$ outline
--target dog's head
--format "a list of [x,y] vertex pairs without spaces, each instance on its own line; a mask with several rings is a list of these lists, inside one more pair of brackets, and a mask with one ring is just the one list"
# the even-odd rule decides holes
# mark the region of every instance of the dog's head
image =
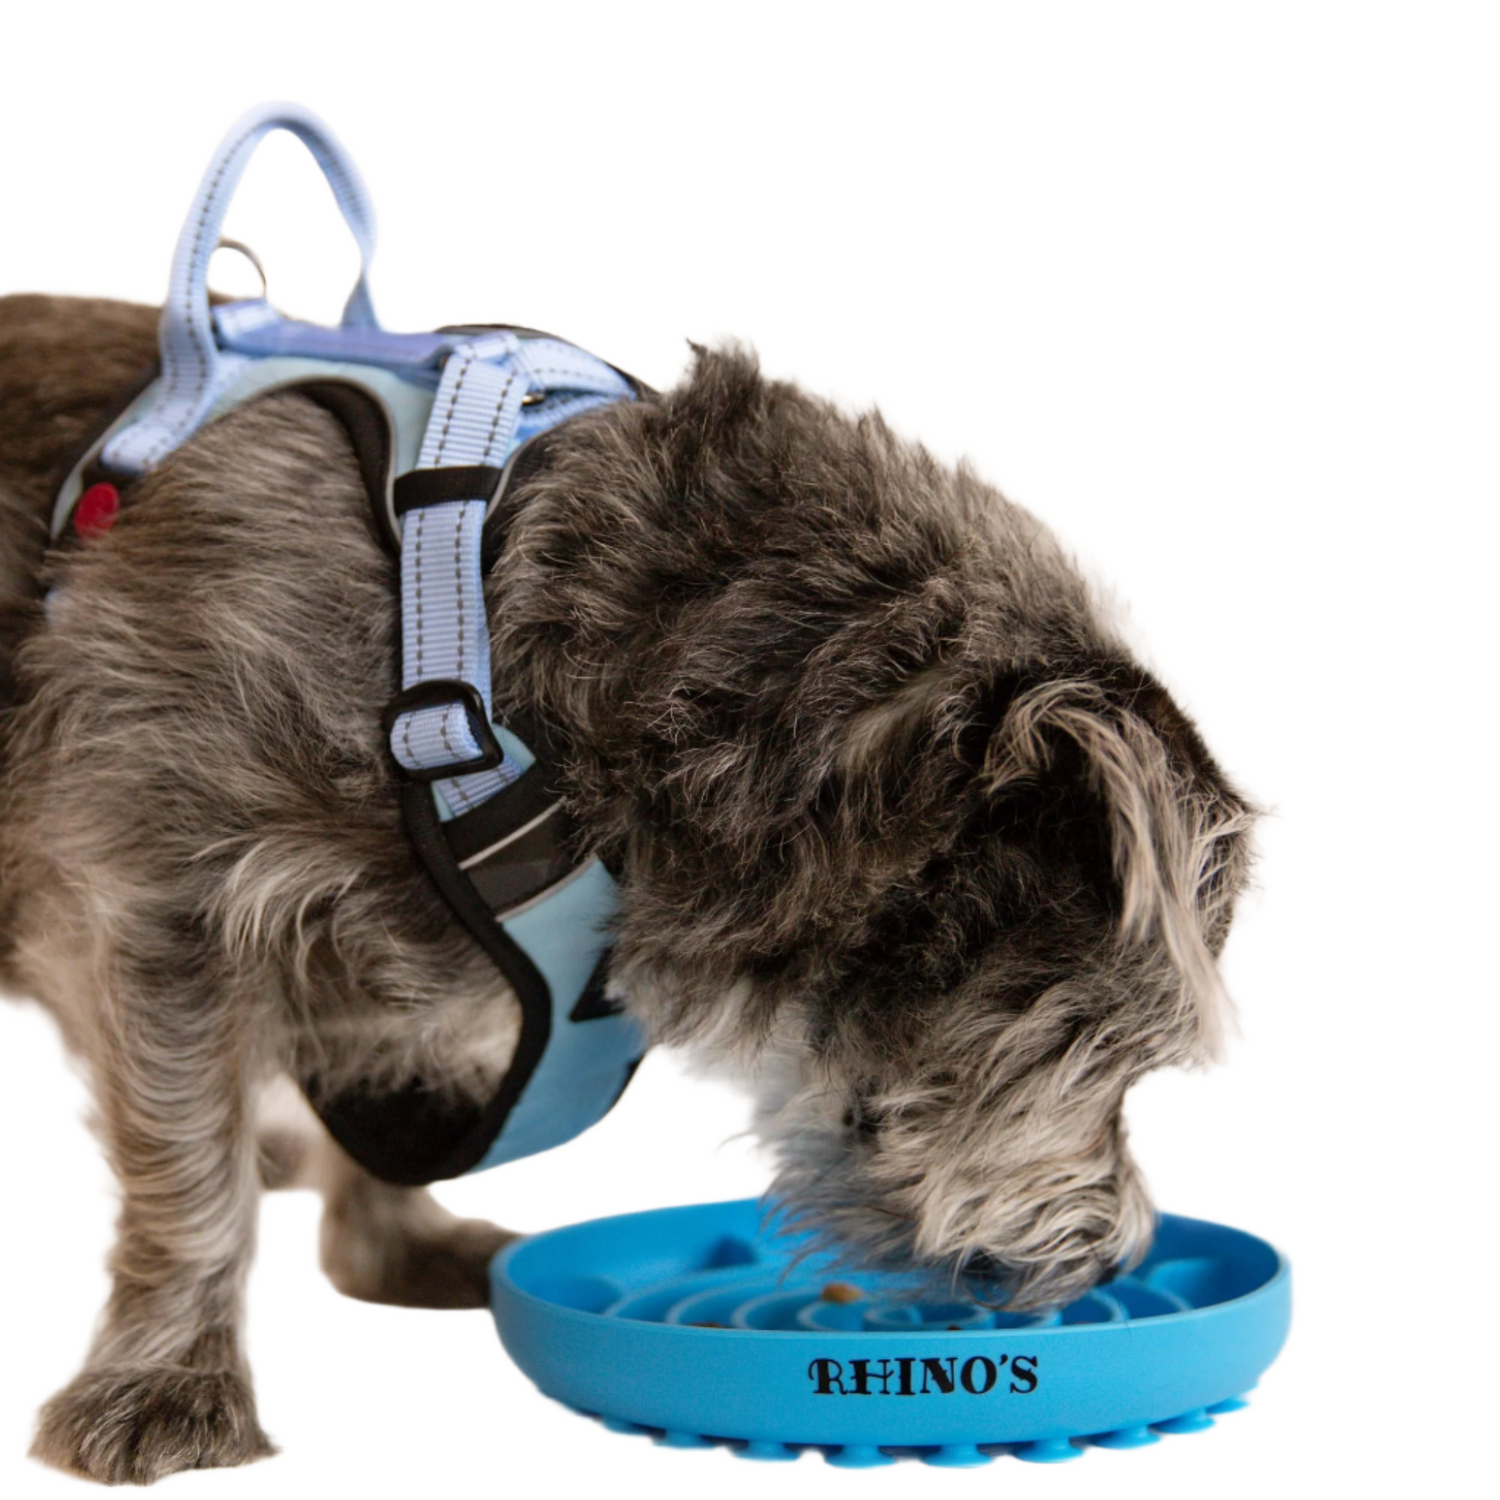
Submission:
[[1210,1057],[1226,1022],[1215,962],[1247,865],[1249,812],[1162,687],[1128,658],[1050,534],[988,487],[897,441],[876,417],[853,422],[788,387],[764,382],[748,359],[716,354],[678,391],[584,427],[530,493],[497,583],[500,675],[570,736],[580,810],[627,871],[615,974],[656,1034],[756,1077],[762,1127],[782,1157],[776,1191],[799,1221],[868,1259],[986,1276],[1019,1307],[1066,1300],[1133,1259],[1150,1240],[1152,1211],[1126,1148],[1120,1108],[1128,1085],[1152,1067]]
[[[815,875],[804,875],[809,953],[770,947],[745,963],[730,997],[711,1010],[678,975],[645,990],[668,1020],[712,1059],[746,1067],[758,1082],[759,1126],[782,1160],[776,1190],[797,1222],[872,1264],[924,1265],[1002,1292],[1017,1309],[1066,1301],[1145,1253],[1154,1227],[1151,1205],[1128,1151],[1121,1114],[1126,1089],[1152,1067],[1209,1060],[1228,1020],[1215,962],[1246,867],[1249,814],[1162,689],[1140,674],[1027,681],[1008,678],[963,707],[941,699],[877,710],[851,733],[864,768],[847,770],[808,832],[826,877],[842,857],[863,871],[867,905],[835,914],[818,910]],[[849,804],[877,764],[890,803]]]
[[967,765],[966,735],[984,744],[967,787],[955,793],[940,845],[872,907],[867,939],[848,950],[822,990],[784,1007],[769,1025],[762,1126],[782,1151],[781,1192],[798,1220],[878,1264],[928,1264],[1022,1308],[1067,1301],[1144,1254],[1154,1229],[1151,1204],[1129,1153],[1121,1113],[1126,1089],[1152,1067],[1206,1060],[1215,1053],[1228,1013],[1214,963],[1246,865],[1247,808],[1229,789],[1163,691],[1148,680],[1114,683],[1081,677],[1002,687],[994,725],[953,725],[933,738],[926,753]]

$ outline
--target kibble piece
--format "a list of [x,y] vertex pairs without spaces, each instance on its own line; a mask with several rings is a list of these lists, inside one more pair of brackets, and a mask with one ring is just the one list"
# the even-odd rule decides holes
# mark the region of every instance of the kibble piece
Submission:
[[861,1300],[864,1294],[860,1288],[849,1283],[835,1281],[824,1285],[821,1294],[821,1299],[826,1302],[838,1304],[849,1304]]

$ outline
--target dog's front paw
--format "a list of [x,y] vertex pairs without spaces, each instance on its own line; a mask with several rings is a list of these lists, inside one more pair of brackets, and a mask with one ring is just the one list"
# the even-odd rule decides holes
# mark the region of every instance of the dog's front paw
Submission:
[[32,1455],[55,1467],[111,1484],[146,1484],[183,1469],[240,1465],[275,1452],[257,1423],[252,1391],[243,1376],[227,1371],[202,1372],[175,1366],[143,1365],[84,1370],[42,1408]]
[[322,1252],[324,1270],[337,1289],[346,1296],[377,1303],[432,1309],[465,1309],[489,1306],[488,1265],[499,1250],[516,1236],[484,1220],[453,1218],[426,1200],[426,1194],[389,1215],[333,1211],[324,1222]]

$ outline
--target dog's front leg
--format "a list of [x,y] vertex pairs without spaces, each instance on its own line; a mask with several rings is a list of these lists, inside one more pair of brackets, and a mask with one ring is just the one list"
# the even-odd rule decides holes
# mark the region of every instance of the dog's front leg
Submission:
[[252,1249],[258,1186],[252,1123],[247,1117],[249,1055],[243,1023],[207,963],[185,974],[180,947],[165,931],[152,935],[137,928],[130,936],[135,959],[111,963],[107,992],[97,997],[98,1028],[89,1047],[102,1136],[123,1193],[117,1242],[111,1258],[112,1290],[85,1367],[42,1411],[33,1454],[58,1467],[111,1483],[147,1483],[180,1469],[240,1464],[274,1451],[258,1424],[239,1334],[244,1281]]

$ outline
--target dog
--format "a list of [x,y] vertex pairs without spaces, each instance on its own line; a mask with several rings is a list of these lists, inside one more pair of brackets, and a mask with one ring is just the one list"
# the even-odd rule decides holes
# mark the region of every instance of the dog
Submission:
[[[1212,1058],[1229,1015],[1215,964],[1248,873],[1253,813],[1159,681],[1133,659],[1078,571],[1045,527],[977,477],[760,371],[750,353],[700,349],[678,387],[571,419],[517,486],[508,543],[487,581],[496,710],[543,724],[559,748],[567,808],[583,839],[620,873],[609,990],[649,1035],[747,1083],[790,1218],[864,1265],[922,1265],[1029,1309],[1066,1302],[1143,1255],[1154,1213],[1126,1143],[1121,1100],[1147,1070]],[[33,1452],[48,1463],[107,1482],[149,1482],[181,1468],[239,1464],[273,1451],[258,1423],[238,1326],[259,1188],[303,1184],[323,1191],[322,1263],[336,1287],[353,1297],[425,1307],[478,1307],[502,1229],[449,1215],[421,1188],[376,1180],[330,1139],[294,1088],[432,1089],[459,1101],[487,1098],[517,1045],[517,1001],[435,890],[405,837],[381,717],[396,661],[395,564],[377,536],[346,431],[303,394],[271,394],[214,422],[139,482],[107,535],[51,547],[46,517],[73,454],[156,350],[153,308],[25,295],[0,302],[0,981],[49,1008],[92,1083],[99,1133],[123,1192],[110,1295],[83,1371],[42,1409]]]

